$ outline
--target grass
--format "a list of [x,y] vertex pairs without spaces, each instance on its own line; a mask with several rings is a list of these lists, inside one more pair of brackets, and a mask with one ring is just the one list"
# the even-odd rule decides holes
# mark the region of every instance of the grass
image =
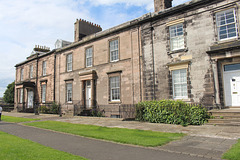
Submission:
[[121,143],[137,145],[149,147],[160,146],[165,144],[171,141],[176,140],[181,138],[185,135],[184,134],[176,133],[167,133],[148,131],[139,130],[133,129],[111,128],[96,126],[91,125],[73,124],[64,122],[48,121],[43,121],[39,122],[28,123],[25,125],[33,126],[46,129],[68,133],[81,136],[94,138],[96,139],[100,139],[117,142]]
[[40,144],[27,140],[8,134],[0,131],[0,159],[3,160],[86,160],[86,159],[79,156],[74,155],[61,151],[56,150],[49,147],[46,147]]
[[2,115],[2,121],[9,122],[18,123],[23,122],[27,122],[32,121],[39,120],[41,119],[33,119],[27,118],[15,117]]
[[224,154],[222,158],[224,159],[233,160],[240,160],[240,139],[239,139],[237,144],[233,145],[233,147],[228,151]]

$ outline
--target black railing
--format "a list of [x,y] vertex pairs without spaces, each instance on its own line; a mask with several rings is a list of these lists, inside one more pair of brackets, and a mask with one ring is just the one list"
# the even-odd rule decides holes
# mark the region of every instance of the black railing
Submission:
[[0,104],[0,106],[1,106],[3,111],[8,112],[12,112],[10,111],[14,110],[14,104]]
[[128,119],[133,119],[135,118],[136,106],[131,104],[110,105],[97,105],[97,107],[93,107],[90,109],[87,108],[82,105],[80,103],[74,105],[74,115],[77,116],[86,116],[103,117],[119,118]]

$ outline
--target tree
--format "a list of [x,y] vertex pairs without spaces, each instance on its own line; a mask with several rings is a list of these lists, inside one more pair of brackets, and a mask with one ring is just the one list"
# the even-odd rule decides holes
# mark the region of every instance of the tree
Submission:
[[14,103],[14,94],[15,86],[15,82],[11,82],[13,83],[8,84],[7,89],[5,90],[3,98],[4,102],[9,103]]

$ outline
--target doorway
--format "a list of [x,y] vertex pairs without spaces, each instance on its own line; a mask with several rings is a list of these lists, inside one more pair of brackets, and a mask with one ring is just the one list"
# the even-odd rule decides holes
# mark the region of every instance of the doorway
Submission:
[[33,100],[34,94],[32,90],[29,90],[28,93],[28,103],[27,108],[33,108]]
[[226,106],[233,107],[240,107],[240,63],[236,64],[234,64],[226,65],[224,67],[224,72],[223,76],[224,84],[225,104]]
[[92,106],[91,101],[91,97],[92,99],[91,94],[91,81],[89,80],[87,81],[86,82],[86,97],[85,95],[86,98],[85,103],[86,101],[85,105],[86,103],[86,107],[87,109],[91,108],[91,104]]

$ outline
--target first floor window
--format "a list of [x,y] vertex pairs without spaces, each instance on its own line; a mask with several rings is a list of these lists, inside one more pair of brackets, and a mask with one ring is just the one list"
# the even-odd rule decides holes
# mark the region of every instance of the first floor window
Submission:
[[216,14],[216,19],[218,35],[218,39],[221,40],[237,37],[237,27],[236,16],[235,9],[228,9],[230,10],[223,11]]
[[86,67],[91,67],[92,65],[92,55],[93,49],[92,48],[88,48],[87,50],[86,48]]
[[42,66],[42,76],[46,76],[46,61],[43,61]]
[[24,69],[22,68],[20,72],[20,80],[23,81],[24,77]]
[[30,71],[29,78],[33,78],[33,65],[30,65],[30,69],[29,73]]
[[68,54],[67,57],[67,72],[73,71],[72,70],[72,54]]
[[110,45],[109,43],[110,47],[109,45],[110,49],[110,62],[117,61],[119,60],[119,50],[118,43],[118,39],[116,40],[110,41]]
[[45,103],[46,101],[46,84],[42,84],[42,103]]
[[173,92],[173,98],[176,99],[184,99],[188,98],[187,85],[187,69],[181,69],[179,70],[173,70],[172,72],[172,76]]
[[170,26],[169,31],[170,29],[170,39],[171,51],[179,50],[180,49],[184,49],[184,39],[183,28],[183,24],[176,24],[178,25]]
[[116,76],[114,77],[110,77],[110,95],[111,101],[120,101],[120,76]]
[[20,91],[19,95],[20,94],[19,96],[20,100],[19,98],[19,103],[23,103],[23,87],[22,89],[21,87]]
[[66,86],[67,102],[72,102],[72,83],[67,83]]

